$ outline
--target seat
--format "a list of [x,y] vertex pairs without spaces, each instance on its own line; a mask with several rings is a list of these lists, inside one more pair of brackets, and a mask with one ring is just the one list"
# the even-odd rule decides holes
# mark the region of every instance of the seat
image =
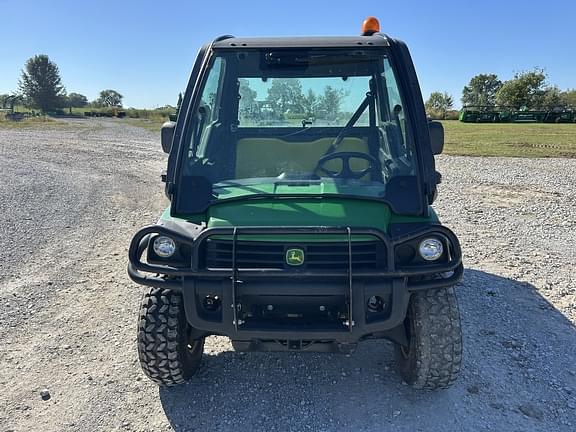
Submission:
[[[325,137],[313,141],[301,142],[291,142],[276,138],[243,138],[238,140],[236,148],[236,178],[276,177],[283,173],[292,174],[304,174],[312,172],[316,166],[318,161],[326,152],[335,139],[331,137]],[[369,153],[368,145],[365,139],[354,137],[348,137],[343,139],[337,151]],[[361,170],[367,168],[367,161],[359,159],[352,159],[350,163],[353,170]],[[326,162],[326,168],[339,171],[338,160]]]

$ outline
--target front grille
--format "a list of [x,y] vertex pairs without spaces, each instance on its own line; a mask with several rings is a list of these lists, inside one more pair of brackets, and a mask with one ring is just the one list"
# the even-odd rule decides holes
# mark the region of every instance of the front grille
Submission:
[[[240,269],[251,269],[260,268],[299,271],[297,270],[344,270],[348,268],[348,242],[277,243],[273,242],[236,241],[236,266]],[[353,241],[352,246],[352,267],[356,270],[384,270],[386,265],[386,248],[382,242],[367,242]],[[232,241],[224,240],[208,239],[204,242],[200,265],[208,269],[230,269],[232,265]],[[304,264],[299,266],[291,266],[286,263],[286,251],[293,248],[303,249],[304,253]]]

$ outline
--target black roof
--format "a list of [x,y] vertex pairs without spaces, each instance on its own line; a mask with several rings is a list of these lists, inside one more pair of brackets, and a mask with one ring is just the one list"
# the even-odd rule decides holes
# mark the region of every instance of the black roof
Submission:
[[379,47],[384,47],[389,46],[388,40],[386,36],[382,34],[375,34],[371,36],[322,37],[273,37],[251,38],[238,38],[232,37],[218,38],[212,47],[216,49],[261,48],[311,48],[364,47],[364,48],[372,46]]

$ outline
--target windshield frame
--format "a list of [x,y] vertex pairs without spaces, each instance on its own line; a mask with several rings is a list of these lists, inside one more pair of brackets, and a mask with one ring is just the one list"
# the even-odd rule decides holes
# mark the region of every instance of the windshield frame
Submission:
[[[414,173],[417,181],[412,184],[410,192],[418,196],[420,203],[417,209],[406,210],[401,208],[383,197],[373,197],[366,195],[328,194],[298,194],[298,196],[304,196],[312,198],[324,196],[373,200],[381,201],[391,206],[394,211],[400,214],[423,214],[427,212],[427,200],[424,193],[423,176],[423,165],[418,136],[422,131],[418,131],[414,120],[413,111],[418,104],[414,104],[414,98],[406,95],[413,96],[411,91],[406,91],[410,84],[400,69],[394,51],[388,45],[369,48],[375,55],[382,54],[382,59],[387,58],[392,69],[400,97],[402,101],[406,124],[406,132],[404,136],[413,152]],[[177,123],[182,123],[181,133],[175,163],[174,172],[176,199],[172,200],[171,214],[187,214],[191,211],[183,211],[178,203],[184,199],[191,198],[191,194],[183,193],[184,188],[182,184],[182,164],[187,158],[186,154],[188,150],[186,143],[190,142],[194,121],[192,115],[199,106],[202,92],[212,65],[216,57],[222,52],[228,54],[232,52],[239,53],[248,51],[270,51],[270,49],[258,48],[239,48],[234,50],[228,49],[208,49],[195,80],[191,79],[190,83],[193,87],[187,110],[180,115]],[[206,210],[210,205],[228,200],[228,198],[216,198],[210,187],[210,191],[204,191],[199,195],[211,197],[208,201],[198,206],[193,206],[193,212],[201,212]],[[350,51],[349,47],[335,47],[323,49],[323,51]],[[271,194],[267,197],[285,197],[294,195],[278,194]],[[251,197],[244,196],[244,200]],[[362,47],[364,51],[367,47]]]

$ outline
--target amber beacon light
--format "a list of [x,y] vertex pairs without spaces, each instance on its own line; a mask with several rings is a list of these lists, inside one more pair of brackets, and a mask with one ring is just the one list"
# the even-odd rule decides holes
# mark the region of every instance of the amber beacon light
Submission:
[[370,36],[380,31],[380,24],[377,18],[370,16],[365,19],[362,25],[362,35],[365,36]]

